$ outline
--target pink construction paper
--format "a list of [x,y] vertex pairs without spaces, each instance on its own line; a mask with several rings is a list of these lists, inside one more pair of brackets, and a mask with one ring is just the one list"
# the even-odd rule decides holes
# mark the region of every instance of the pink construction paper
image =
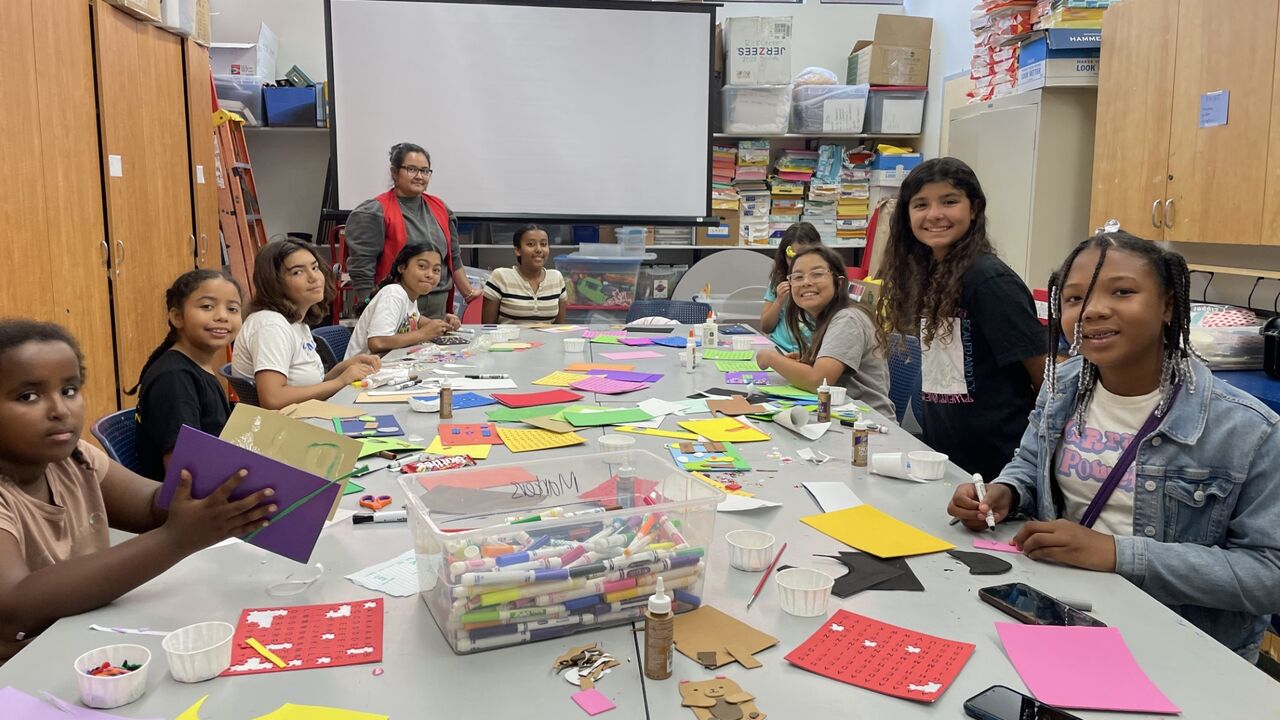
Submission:
[[590,378],[572,383],[570,387],[575,390],[579,390],[604,394],[620,394],[630,392],[648,387],[648,383],[616,380],[606,377],[593,375]]
[[594,716],[609,710],[615,709],[615,704],[593,687],[592,689],[575,693],[571,695],[571,699],[584,711],[590,716]]
[[613,336],[621,338],[625,334],[625,330],[585,330],[581,337],[588,339],[600,336]]
[[605,352],[599,353],[604,357],[614,360],[626,360],[652,358],[660,358],[664,357],[662,354],[651,350],[644,350],[640,351],[614,352]]
[[773,343],[769,337],[760,335],[747,335],[750,339],[751,344],[756,345],[772,345]]
[[1118,629],[1107,627],[1074,627],[1026,625],[1015,623],[996,623],[996,628],[1008,657],[1030,691],[1038,700],[1061,708],[1175,714],[1181,711],[1154,684],[1137,663]]
[[973,541],[973,546],[978,549],[1016,554],[1022,554],[1022,551],[1017,547],[1008,543],[999,541],[981,538],[975,538]]
[[652,338],[644,337],[637,337],[633,338],[629,337],[620,338],[620,343],[630,346],[648,346],[654,344]]

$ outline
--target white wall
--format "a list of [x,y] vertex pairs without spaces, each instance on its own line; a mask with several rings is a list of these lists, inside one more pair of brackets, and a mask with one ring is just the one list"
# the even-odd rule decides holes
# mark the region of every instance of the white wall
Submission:
[[922,136],[920,141],[921,149],[927,159],[939,155],[939,142],[946,119],[943,115],[944,78],[969,69],[973,48],[973,36],[969,23],[970,13],[973,3],[963,0],[904,0],[905,14],[930,17],[934,19],[929,87]]
[[327,79],[323,0],[210,0],[212,42],[256,42],[260,23],[266,23],[277,36],[279,42],[278,71],[281,75],[296,64],[314,80]]

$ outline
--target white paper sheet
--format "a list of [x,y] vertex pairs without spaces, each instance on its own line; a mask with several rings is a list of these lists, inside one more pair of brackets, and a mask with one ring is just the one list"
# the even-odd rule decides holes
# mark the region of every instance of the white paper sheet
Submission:
[[850,508],[863,504],[859,497],[843,482],[801,482],[802,486],[812,497],[824,513]]
[[818,440],[831,428],[832,422],[828,421],[823,423],[808,423],[809,412],[803,407],[796,407],[788,411],[778,413],[773,419],[774,423],[782,426],[810,440]]
[[654,417],[662,416],[682,411],[685,407],[683,403],[669,401],[655,398],[651,398],[639,402],[638,406]]
[[717,512],[739,512],[772,507],[779,507],[781,503],[764,500],[754,497],[747,497],[740,495],[727,494],[724,499],[717,505]]
[[407,597],[419,593],[419,586],[415,554],[411,549],[387,561],[368,567],[345,576],[349,580],[363,587],[397,597]]

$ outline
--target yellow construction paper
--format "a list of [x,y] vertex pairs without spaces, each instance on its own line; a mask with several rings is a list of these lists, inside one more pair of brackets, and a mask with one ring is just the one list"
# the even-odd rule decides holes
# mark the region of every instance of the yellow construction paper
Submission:
[[199,711],[201,707],[208,698],[208,693],[195,702],[194,704],[180,714],[175,720],[199,720]]
[[390,720],[388,715],[372,713],[321,706],[299,705],[290,703],[286,703],[270,713],[260,716],[254,720]]
[[502,342],[498,343],[493,343],[490,347],[491,350],[524,350],[533,347],[532,343],[524,342]]
[[499,426],[496,430],[510,452],[523,452],[571,446],[584,443],[585,439],[573,432],[565,433],[558,433],[540,429],[523,429]]
[[628,426],[615,426],[615,430],[623,432],[669,438],[688,440],[696,440],[701,439],[699,435],[693,433],[649,428],[644,428]]
[[572,373],[561,371],[557,371],[532,382],[531,384],[558,387],[568,387],[574,382],[587,379],[590,375]]
[[462,445],[444,446],[438,434],[426,449],[427,453],[439,455],[454,456],[460,456],[467,455],[476,460],[482,460],[487,458],[493,446],[489,444],[473,445]]
[[889,515],[870,505],[864,504],[850,508],[801,518],[802,522],[837,540],[850,546],[881,558],[893,558],[945,551],[955,548],[953,544],[928,534]]
[[747,425],[730,416],[712,419],[681,421],[678,425],[713,442],[746,442],[765,441],[769,440],[770,436],[752,426]]

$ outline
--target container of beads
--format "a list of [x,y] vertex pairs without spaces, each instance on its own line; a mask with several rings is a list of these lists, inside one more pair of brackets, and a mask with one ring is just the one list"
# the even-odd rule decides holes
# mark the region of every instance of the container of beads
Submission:
[[85,653],[75,660],[74,666],[81,702],[90,708],[107,709],[119,707],[135,701],[143,695],[146,689],[148,668],[152,653],[144,646],[133,644],[118,644],[98,648]]

